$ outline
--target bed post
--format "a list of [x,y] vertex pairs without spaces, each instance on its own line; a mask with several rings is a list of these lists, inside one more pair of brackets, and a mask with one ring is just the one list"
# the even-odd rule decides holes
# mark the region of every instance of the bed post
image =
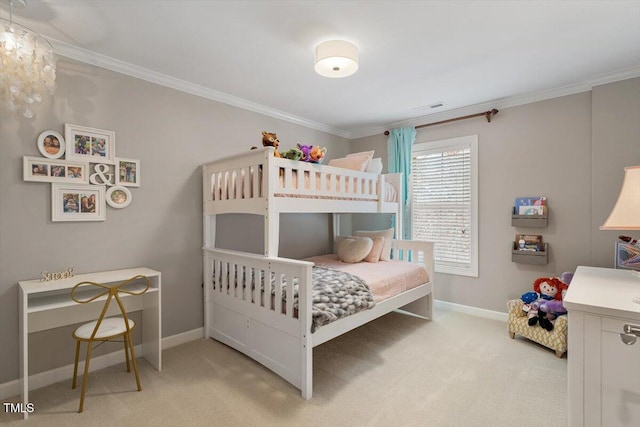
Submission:
[[[211,175],[206,165],[202,166],[203,178],[203,248],[211,248],[215,247],[216,241],[216,215],[208,215],[206,211],[207,201],[212,200],[213,196],[212,190]],[[209,333],[211,325],[211,310],[208,309],[208,306],[211,302],[212,277],[211,260],[207,252],[203,250],[203,289],[204,311],[204,329],[203,334],[204,338],[210,338]]]
[[313,387],[313,346],[311,333],[312,313],[312,308],[311,295],[308,294],[312,292],[312,267],[308,266],[303,274],[307,277],[300,278],[300,283],[305,286],[299,286],[299,316],[301,328],[301,339],[300,358],[301,356],[300,385],[301,395],[303,399],[307,400],[312,397]]
[[331,217],[332,217],[332,236],[333,238],[330,244],[330,249],[334,254],[336,250],[337,249],[334,248],[336,239],[340,234],[340,214],[333,213]]
[[[212,304],[212,298],[211,294],[212,288],[212,276],[213,274],[211,260],[206,250],[203,253],[203,288],[204,310],[204,338],[210,338],[209,332],[211,327],[211,314],[212,310],[208,308],[208,304]],[[203,243],[205,248],[211,248],[215,247],[216,221],[216,215],[207,215],[205,214],[203,218],[203,237],[204,242]]]
[[[398,204],[398,209],[394,216],[396,217],[395,224],[395,233],[396,239],[400,240],[404,239],[403,230],[403,214],[405,210],[402,198],[403,192],[404,191],[403,184],[402,174],[399,174],[401,178],[396,180]],[[412,239],[412,235],[407,238]]]
[[263,164],[263,187],[262,191],[265,201],[264,226],[264,256],[277,257],[279,248],[279,212],[276,211],[274,193],[279,186],[279,172],[274,164],[274,149],[271,147],[265,150],[265,158]]
[[[213,275],[211,260],[207,252],[203,250],[203,276],[204,322],[204,338],[210,338],[209,333],[211,325],[211,310],[207,308],[207,305],[212,303],[211,291],[212,289],[212,273]],[[203,232],[204,239],[203,243],[205,248],[211,248],[215,247],[216,239],[216,215],[207,215],[205,214],[203,218]]]
[[264,242],[264,255],[270,257],[278,257],[279,241],[279,214],[271,209],[268,209],[269,213],[266,214],[264,218],[265,235]]

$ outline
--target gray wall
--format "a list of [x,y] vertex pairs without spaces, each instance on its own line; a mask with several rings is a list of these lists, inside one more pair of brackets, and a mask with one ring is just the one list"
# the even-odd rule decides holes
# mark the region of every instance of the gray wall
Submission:
[[597,228],[605,221],[616,201],[622,184],[625,166],[640,165],[640,77],[620,82],[599,86],[593,89],[593,107],[592,136],[593,140],[592,161],[592,262],[596,265],[612,266],[613,260],[614,243],[618,235],[638,236],[639,232],[623,231],[602,231]]
[[[504,312],[506,301],[530,289],[534,278],[575,270],[578,265],[612,266],[613,244],[618,234],[638,235],[632,232],[604,232],[597,229],[609,214],[621,186],[624,166],[640,164],[640,78],[597,87],[593,91],[501,110],[491,123],[479,118],[419,129],[417,142],[432,141],[474,134],[479,134],[479,278],[473,278],[444,274],[437,274],[436,298],[444,301]],[[511,207],[516,196],[544,195],[548,197],[549,225],[546,229],[513,228],[510,223]],[[510,262],[510,245],[518,231],[541,234],[549,244],[549,264],[542,266],[534,266]],[[378,155],[386,156],[386,136],[378,135],[352,141],[352,151],[375,149]],[[370,216],[353,215],[353,227],[388,226],[386,219],[376,225]]]
[[[53,97],[45,100],[34,119],[29,120],[2,113],[0,124],[0,261],[0,383],[18,378],[18,281],[39,278],[41,271],[61,271],[71,266],[79,273],[143,266],[161,271],[163,288],[163,335],[168,336],[202,327],[202,191],[200,164],[260,145],[262,130],[277,132],[283,149],[292,148],[298,142],[328,146],[328,157],[341,157],[349,151],[349,140],[194,96],[88,65],[61,58],[58,63],[58,87]],[[51,184],[22,181],[22,156],[40,156],[35,141],[43,130],[54,130],[63,133],[65,122],[116,131],[116,155],[141,160],[141,188],[132,188],[132,205],[120,210],[108,208],[106,222],[51,223]],[[327,251],[330,233],[328,215],[299,215],[284,228],[281,238],[282,256],[313,255]],[[73,344],[69,327],[31,336],[31,373],[73,363]],[[223,246],[252,250],[262,238],[262,222],[256,217],[227,219],[220,238]],[[315,230],[310,238],[303,231]]]

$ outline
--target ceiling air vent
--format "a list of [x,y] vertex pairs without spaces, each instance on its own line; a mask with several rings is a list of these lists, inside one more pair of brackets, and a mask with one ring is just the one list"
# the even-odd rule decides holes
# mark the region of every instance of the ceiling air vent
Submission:
[[440,101],[432,104],[427,104],[412,108],[412,110],[419,111],[421,111],[440,108],[446,105],[445,104],[444,102]]

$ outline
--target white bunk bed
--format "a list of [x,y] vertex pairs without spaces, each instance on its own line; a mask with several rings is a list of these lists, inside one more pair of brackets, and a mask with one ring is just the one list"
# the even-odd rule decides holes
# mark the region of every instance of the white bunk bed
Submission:
[[[430,281],[378,303],[374,307],[343,318],[323,326],[312,333],[312,313],[311,292],[313,263],[278,257],[279,213],[334,213],[334,236],[338,233],[337,214],[375,212],[396,214],[396,234],[402,228],[398,202],[385,202],[386,184],[391,183],[399,195],[403,189],[399,174],[381,175],[273,157],[274,148],[268,147],[261,150],[253,150],[203,165],[203,179],[205,318],[205,335],[224,343],[258,361],[301,390],[302,398],[309,399],[312,395],[312,351],[314,347],[392,311],[400,308],[429,319],[433,319],[433,246],[432,242],[393,240],[393,259],[423,263]],[[215,248],[216,214],[249,213],[264,216],[264,256]],[[261,278],[277,278],[272,286],[271,280],[264,280],[264,289],[240,285],[240,278],[250,274],[258,284]],[[298,307],[294,309],[293,286],[287,286],[295,277],[298,282]],[[214,289],[214,270],[218,282]]]

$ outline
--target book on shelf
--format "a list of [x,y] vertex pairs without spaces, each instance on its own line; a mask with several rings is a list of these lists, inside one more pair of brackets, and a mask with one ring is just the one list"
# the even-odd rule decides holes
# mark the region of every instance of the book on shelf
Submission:
[[537,196],[535,197],[516,197],[514,207],[519,208],[522,206],[546,206],[546,196]]
[[516,249],[522,251],[533,251],[537,252],[540,251],[544,251],[544,247],[542,237],[542,235],[534,235],[520,234],[516,234],[515,239],[516,245]]
[[544,205],[523,205],[525,206],[521,206],[517,207],[517,214],[520,215],[544,215],[546,212],[546,206]]

